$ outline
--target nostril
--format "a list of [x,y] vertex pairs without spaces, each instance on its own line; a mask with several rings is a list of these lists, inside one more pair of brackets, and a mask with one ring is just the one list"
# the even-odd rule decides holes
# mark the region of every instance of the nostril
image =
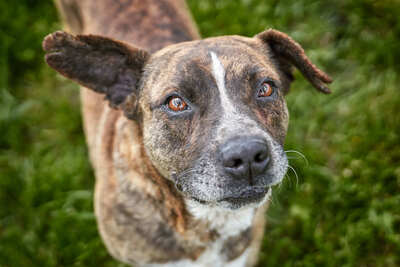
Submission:
[[233,166],[231,167],[236,168],[237,168],[241,166],[243,163],[244,162],[240,159],[234,159],[233,162]]
[[242,164],[243,166],[243,160],[239,158],[233,158],[225,162],[225,167],[232,168],[239,168]]
[[268,153],[266,151],[262,151],[258,153],[257,153],[254,158],[254,160],[256,163],[260,163],[266,161],[268,158]]

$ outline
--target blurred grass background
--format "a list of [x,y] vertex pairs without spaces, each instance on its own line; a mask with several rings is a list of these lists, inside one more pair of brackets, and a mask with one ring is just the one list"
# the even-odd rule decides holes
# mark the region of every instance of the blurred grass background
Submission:
[[[328,0],[324,1],[300,0],[279,1],[275,0],[188,0],[189,5],[204,37],[229,34],[253,35],[269,27],[286,32],[303,45],[311,59],[334,78],[331,95],[319,95],[298,73],[287,98],[291,118],[285,150],[298,150],[306,156],[307,162],[295,153],[289,152],[290,163],[298,174],[298,178],[290,171],[283,185],[276,189],[272,204],[267,214],[268,220],[259,266],[400,266],[400,100],[399,96],[400,44],[400,3],[395,0]],[[98,235],[93,212],[93,177],[82,132],[77,86],[67,81],[44,65],[41,41],[46,34],[61,28],[52,1],[20,0],[18,1],[0,1],[0,266],[121,266],[108,255]]]

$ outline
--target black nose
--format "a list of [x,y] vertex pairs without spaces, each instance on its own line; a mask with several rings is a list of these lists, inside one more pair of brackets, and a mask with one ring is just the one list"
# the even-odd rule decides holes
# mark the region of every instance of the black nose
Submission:
[[252,137],[243,137],[231,140],[224,144],[221,148],[222,166],[225,172],[237,179],[244,179],[249,180],[250,184],[254,184],[253,179],[266,171],[270,158],[268,148],[266,143],[258,138]]

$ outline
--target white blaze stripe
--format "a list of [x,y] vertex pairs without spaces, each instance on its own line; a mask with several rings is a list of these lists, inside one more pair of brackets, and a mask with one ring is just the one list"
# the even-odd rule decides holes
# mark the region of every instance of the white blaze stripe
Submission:
[[226,93],[225,82],[225,72],[224,68],[222,64],[215,53],[214,52],[210,52],[212,60],[212,72],[218,88],[222,107],[225,115],[229,115],[235,112],[235,109]]

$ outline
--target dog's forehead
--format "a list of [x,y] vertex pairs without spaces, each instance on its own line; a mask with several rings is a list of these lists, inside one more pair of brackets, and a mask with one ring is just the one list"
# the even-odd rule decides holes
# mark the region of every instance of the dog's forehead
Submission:
[[155,96],[160,93],[161,88],[169,88],[178,87],[182,80],[186,80],[201,79],[207,77],[212,76],[212,53],[216,56],[221,63],[225,70],[228,78],[245,72],[254,71],[258,71],[272,79],[279,81],[280,77],[276,68],[276,64],[268,47],[262,45],[257,39],[238,36],[223,36],[181,43],[164,48],[153,55],[148,67],[150,71],[146,82],[150,83],[155,90],[151,90],[151,97]]

